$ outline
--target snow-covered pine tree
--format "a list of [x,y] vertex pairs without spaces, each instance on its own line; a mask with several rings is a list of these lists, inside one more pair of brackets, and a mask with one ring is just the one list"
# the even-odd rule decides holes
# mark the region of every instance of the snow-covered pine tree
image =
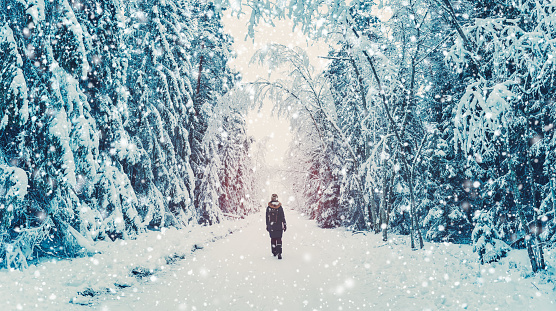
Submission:
[[98,214],[84,200],[92,195],[90,180],[94,180],[97,169],[98,142],[96,138],[96,125],[86,98],[79,86],[79,81],[86,77],[89,69],[85,47],[86,33],[77,20],[72,8],[67,1],[25,3],[9,0],[2,9],[3,26],[2,32],[5,57],[2,61],[2,72],[12,76],[3,77],[2,83],[10,83],[1,89],[7,98],[11,114],[2,127],[9,126],[1,144],[3,157],[7,162],[24,170],[29,179],[26,199],[16,206],[21,216],[13,220],[7,233],[12,247],[22,249],[24,258],[32,258],[37,254],[56,253],[65,257],[90,251]]
[[[424,193],[423,208],[425,212],[423,220],[423,227],[426,231],[426,238],[433,241],[451,241],[457,243],[470,243],[473,226],[472,218],[476,210],[482,208],[482,196],[483,192],[473,185],[482,184],[486,181],[484,169],[474,161],[470,161],[468,157],[454,148],[454,126],[453,119],[455,108],[464,89],[465,73],[456,73],[451,70],[444,61],[443,52],[453,44],[448,40],[441,44],[435,52],[428,55],[427,60],[430,74],[425,77],[429,81],[430,91],[423,101],[423,109],[427,114],[427,120],[438,128],[435,144],[427,147],[424,151],[422,178]],[[433,14],[432,20],[440,25],[438,12]]]
[[204,167],[199,167],[197,201],[202,214],[201,223],[212,224],[221,221],[223,216],[242,217],[257,211],[255,199],[257,191],[255,168],[252,151],[253,138],[247,135],[244,115],[248,107],[252,106],[252,100],[248,91],[239,85],[222,96],[218,96],[215,100],[215,107],[208,102],[203,105],[203,114],[210,117],[202,142],[202,151],[200,160],[204,163]]
[[232,49],[233,38],[223,30],[224,26],[222,23],[222,12],[216,9],[212,2],[208,2],[204,3],[201,1],[193,4],[192,13],[192,18],[197,25],[195,35],[192,39],[189,51],[192,70],[191,83],[194,89],[194,96],[195,108],[199,107],[206,101],[216,98],[215,94],[219,94],[223,95],[233,88],[239,78],[239,74],[231,70],[228,63],[233,57],[234,53]]
[[472,233],[473,251],[478,254],[479,260],[481,264],[495,262],[506,256],[506,254],[510,251],[510,247],[503,241],[499,237],[496,231],[492,213],[489,211],[478,211],[474,217],[475,226]]
[[253,141],[251,137],[247,136],[245,129],[245,121],[239,112],[233,112],[225,117],[220,135],[221,139],[220,152],[219,150],[222,165],[220,171],[220,181],[222,185],[222,193],[220,197],[220,208],[226,213],[241,216],[248,215],[256,210],[254,198],[254,175],[250,152]]
[[254,192],[254,174],[250,151],[253,139],[246,134],[245,121],[243,116],[238,112],[231,111],[230,114],[224,117],[221,131],[219,134],[221,140],[219,153],[221,160],[220,179],[222,187],[222,193],[219,200],[220,206],[223,212],[239,216],[245,216],[257,210],[253,196]]
[[0,140],[3,192],[8,195],[2,203],[11,208],[2,210],[1,241],[13,251],[21,251],[20,262],[38,255],[72,256],[91,251],[94,239],[125,237],[145,229],[149,225],[179,225],[198,220],[192,202],[194,179],[189,165],[188,122],[187,115],[192,107],[190,82],[189,46],[195,25],[190,16],[193,4],[186,2],[135,1],[124,3],[109,0],[72,2],[56,0],[49,2],[5,1],[0,9],[1,79],[0,93],[5,100],[1,105]]
[[[539,237],[548,244],[553,246],[556,242],[556,137],[554,129],[554,118],[547,118],[549,119],[542,122],[545,138],[540,142],[539,151],[541,157],[545,156],[544,167],[544,174],[550,181],[540,189],[545,195],[540,207],[538,220],[540,220],[542,227],[542,232]],[[556,115],[556,105],[553,104],[546,107],[549,116],[553,116]],[[549,92],[549,94],[555,94],[556,90],[554,90]],[[556,100],[553,95],[552,101],[555,102]],[[553,90],[556,86],[552,86]]]
[[[14,234],[12,224],[14,221],[18,222],[25,217],[25,211],[22,207],[24,199],[27,193],[27,185],[28,179],[24,170],[4,164],[0,164],[0,254],[0,258],[7,258],[10,253],[19,255],[21,252],[20,245],[15,246],[16,250],[12,244]],[[5,266],[11,269],[12,265],[16,268],[26,262],[27,257],[23,255],[21,258],[13,258],[18,260],[6,260]]]
[[141,153],[134,146],[125,125],[131,117],[129,113],[126,69],[128,59],[123,44],[125,8],[118,1],[83,1],[73,7],[76,18],[84,30],[85,38],[84,44],[87,51],[87,59],[90,67],[85,78],[80,80],[80,88],[87,97],[91,113],[96,121],[97,159],[98,167],[93,178],[83,175],[81,183],[92,188],[88,197],[83,197],[84,201],[101,215],[97,219],[97,226],[91,229],[102,239],[130,236],[145,228],[136,195],[122,164],[138,162]]
[[[218,206],[218,201],[213,198],[214,192],[204,193],[202,189],[212,189],[217,186],[208,184],[209,180],[215,180],[214,171],[220,169],[219,157],[214,157],[215,148],[220,144],[219,137],[214,131],[207,133],[211,123],[222,125],[222,117],[215,112],[218,108],[219,103],[218,98],[226,94],[236,83],[239,79],[238,74],[231,71],[227,63],[234,56],[231,47],[233,39],[223,31],[223,25],[221,21],[222,13],[217,10],[211,2],[195,2],[192,9],[192,19],[196,26],[194,36],[188,50],[193,73],[190,77],[190,82],[193,88],[193,111],[190,115],[190,131],[189,140],[191,147],[191,165],[196,179],[195,202],[197,209],[204,211],[203,216],[199,221],[203,223],[208,222],[213,223],[216,219],[220,219],[221,211]],[[206,202],[210,202],[213,206],[209,209]]]
[[[19,53],[22,60],[21,67],[29,92],[29,121],[19,135],[10,137],[14,141],[19,140],[20,146],[17,165],[27,171],[30,178],[28,200],[24,207],[30,215],[30,221],[21,222],[14,225],[19,228],[25,228],[15,242],[25,239],[31,247],[25,255],[30,257],[34,246],[42,242],[47,252],[51,251],[63,255],[75,255],[84,249],[90,252],[91,233],[97,215],[86,203],[81,201],[78,195],[91,196],[91,184],[84,184],[84,180],[91,180],[96,173],[97,163],[95,163],[97,153],[96,128],[86,97],[79,88],[79,81],[86,76],[89,69],[84,43],[86,40],[83,29],[77,20],[71,6],[65,0],[54,3],[8,3],[6,15],[15,17],[7,24],[10,28],[23,30],[13,34],[18,47],[25,47],[26,53]],[[43,240],[47,236],[34,229],[43,225],[49,227],[53,225],[57,228],[49,242]]]
[[[218,133],[220,122],[213,119],[204,135],[204,139],[201,143],[203,149],[199,150],[198,156],[202,159],[203,167],[198,167],[199,172],[196,172],[197,185],[195,190],[196,196],[196,206],[200,213],[200,222],[208,225],[220,222],[224,218],[223,213],[220,207],[220,197],[223,191],[220,179],[221,161],[219,151],[220,137]],[[209,116],[213,114],[212,107],[207,103],[201,107],[210,111],[199,111],[199,113]]]
[[133,140],[127,142],[130,147],[137,148],[141,155],[137,161],[122,164],[130,176],[132,185],[136,191],[143,210],[152,218],[147,220],[151,226],[158,227],[171,225],[178,226],[197,222],[198,216],[193,203],[194,178],[189,161],[190,154],[188,124],[188,112],[192,107],[190,79],[190,66],[187,52],[193,31],[189,3],[185,2],[154,1],[133,1],[127,4],[131,17],[123,42],[127,48],[129,60],[126,69],[130,111],[135,117],[125,124]]
[[[348,224],[352,217],[348,212],[347,207],[340,202],[341,197],[340,194],[342,178],[341,177],[341,162],[338,150],[334,150],[334,137],[330,137],[325,149],[319,157],[311,159],[319,166],[318,176],[322,186],[317,193],[319,200],[319,208],[316,216],[316,220],[319,225],[324,228],[333,228]],[[350,202],[341,202],[345,204]]]
[[[534,273],[545,268],[542,245],[538,240],[539,208],[543,199],[538,189],[546,185],[548,179],[542,177],[542,157],[538,157],[539,142],[545,135],[542,124],[551,124],[545,113],[546,92],[553,84],[556,68],[550,58],[555,52],[549,41],[554,39],[554,21],[551,17],[555,8],[547,1],[525,1],[518,3],[503,0],[498,6],[488,2],[476,3],[482,9],[477,11],[481,18],[473,19],[463,28],[452,13],[452,22],[458,30],[459,44],[455,44],[447,55],[447,59],[458,71],[471,70],[472,75],[456,112],[456,138],[464,152],[482,158],[488,158],[500,167],[498,182],[493,183],[503,186],[499,192],[501,197],[509,189],[514,199],[505,207],[518,217],[504,220],[516,223],[516,233],[522,232]],[[453,10],[448,1],[447,10]],[[514,235],[518,240],[520,235]]]
[[[409,199],[407,203],[399,206],[409,206],[411,235],[418,238],[420,247],[423,245],[421,235],[419,218],[424,212],[419,208],[421,195],[418,180],[422,169],[420,156],[424,143],[429,142],[423,139],[434,131],[426,126],[428,116],[422,108],[425,96],[431,89],[427,80],[428,70],[426,59],[435,49],[426,50],[425,46],[435,47],[442,41],[441,34],[429,21],[430,3],[421,0],[409,3],[398,1],[390,1],[389,4],[394,8],[393,15],[373,32],[369,26],[361,28],[357,24],[359,14],[350,13],[346,19],[347,37],[353,47],[353,53],[363,61],[355,63],[366,78],[365,82],[373,91],[369,92],[370,100],[379,104],[378,116],[387,122],[382,127],[382,139],[388,139],[381,145],[385,147],[380,154],[387,157],[388,161],[381,158],[370,159],[376,163],[374,165],[367,160],[366,168],[383,167],[381,175],[385,175],[385,170],[391,170],[390,176],[399,175],[400,180],[393,183],[402,187],[391,187],[388,182],[383,183],[383,201],[388,201],[390,196],[385,189],[403,190],[410,189],[407,193]],[[374,178],[375,182],[384,178]],[[387,177],[386,181],[392,179]]]
[[350,144],[358,156],[358,160],[352,163],[346,163],[344,170],[351,181],[341,188],[351,188],[349,199],[357,208],[353,209],[353,215],[359,223],[357,227],[362,228],[361,221],[366,222],[371,229],[378,233],[384,226],[383,232],[385,239],[389,220],[390,200],[392,187],[387,187],[391,182],[379,182],[387,175],[391,176],[385,179],[391,181],[396,172],[392,169],[393,162],[384,158],[388,151],[383,150],[389,145],[388,122],[380,106],[372,104],[370,94],[369,81],[370,72],[365,60],[359,52],[359,41],[351,40],[353,30],[371,42],[379,42],[382,22],[372,13],[373,1],[357,1],[352,3],[348,12],[353,18],[349,28],[343,25],[343,36],[339,43],[341,48],[337,51],[330,51],[329,55],[332,61],[327,70],[327,76],[331,83],[331,91],[336,107],[339,123],[344,132],[349,133],[346,143]]
[[[426,239],[437,242],[444,241],[459,243],[469,243],[471,238],[472,222],[472,215],[483,202],[481,194],[477,188],[482,170],[478,165],[466,165],[468,162],[464,155],[455,153],[453,146],[446,141],[453,138],[453,131],[449,131],[451,122],[446,118],[441,127],[447,126],[448,130],[442,130],[439,138],[437,138],[436,145],[429,151],[424,152],[429,155],[424,163],[425,169],[422,180],[424,191],[423,207],[426,212],[423,222],[423,227],[426,231]],[[451,108],[445,111],[451,116]]]
[[[315,148],[307,145],[314,144],[320,145],[318,134],[314,133],[314,129],[309,128],[306,130],[300,130],[293,132],[293,139],[288,148],[284,162],[287,166],[284,176],[294,192],[298,210],[312,219],[316,218],[318,214],[319,204],[319,193],[321,185],[318,175],[318,171],[317,164],[312,161],[313,157],[311,154]],[[322,154],[317,152],[319,156]]]

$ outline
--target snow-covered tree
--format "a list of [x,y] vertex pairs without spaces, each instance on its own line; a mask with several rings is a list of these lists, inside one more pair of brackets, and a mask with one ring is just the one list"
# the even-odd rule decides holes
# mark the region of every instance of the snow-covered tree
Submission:
[[[200,222],[207,224],[212,224],[220,222],[223,218],[223,213],[220,207],[220,197],[223,191],[220,179],[221,161],[219,151],[218,121],[212,120],[210,130],[206,131],[204,139],[202,143],[203,149],[199,154],[203,156],[202,161],[206,166],[198,168],[201,170],[197,173],[196,204],[200,212]],[[208,104],[203,106],[207,109],[212,109]],[[206,115],[211,115],[213,112],[206,112]]]
[[[329,83],[324,75],[315,73],[308,61],[306,53],[299,48],[293,49],[281,45],[273,44],[259,51],[254,55],[253,60],[265,64],[272,70],[285,70],[291,81],[280,80],[271,82],[263,80],[256,82],[257,94],[261,99],[269,95],[275,102],[275,110],[278,114],[292,117],[292,127],[297,133],[298,140],[303,140],[304,144],[294,144],[289,149],[302,148],[302,153],[293,152],[288,170],[291,174],[289,180],[295,180],[294,176],[300,176],[298,172],[304,172],[300,181],[303,192],[302,205],[310,216],[316,218],[320,226],[327,227],[335,227],[341,225],[350,225],[358,222],[357,226],[364,226],[365,221],[364,217],[353,217],[365,206],[355,204],[356,200],[349,197],[359,185],[357,174],[344,178],[350,173],[356,171],[351,163],[359,161],[357,155],[349,143],[345,130],[339,126],[336,111],[332,99]],[[347,161],[345,154],[349,154]],[[301,159],[296,156],[306,157]]]
[[253,166],[250,151],[253,141],[251,137],[247,136],[245,126],[245,122],[241,114],[236,112],[224,117],[223,124],[220,134],[221,140],[219,151],[221,159],[220,179],[222,187],[222,192],[219,200],[221,209],[226,213],[242,216],[249,214],[256,210],[254,198],[254,177]]
[[[89,207],[87,200],[93,196],[93,186],[97,171],[98,140],[96,134],[96,123],[91,114],[91,108],[79,84],[87,75],[90,68],[85,47],[87,36],[68,1],[23,3],[8,1],[3,12],[2,43],[5,56],[2,60],[3,86],[1,92],[8,100],[3,108],[2,136],[4,140],[0,145],[6,162],[25,171],[28,178],[27,196],[15,208],[20,209],[19,217],[11,222],[8,232],[10,236],[8,240],[14,249],[23,249],[24,257],[31,258],[37,254],[56,253],[65,256],[91,251],[90,245],[95,234],[98,213]],[[53,228],[54,234],[48,235]]]
[[180,225],[198,221],[199,215],[193,204],[194,176],[190,166],[189,119],[193,107],[191,81],[193,76],[190,65],[191,43],[199,25],[191,15],[197,4],[192,2],[139,1],[123,2],[109,0],[99,1],[8,1],[0,9],[0,94],[4,100],[0,104],[0,177],[2,200],[0,236],[3,244],[0,256],[10,256],[9,264],[24,266],[27,259],[45,255],[73,256],[94,251],[92,246],[97,239],[129,238],[149,227]]
[[478,212],[474,219],[476,223],[472,233],[472,238],[474,246],[473,251],[477,253],[481,264],[495,262],[506,256],[506,254],[510,251],[510,247],[503,241],[499,237],[495,229],[494,230],[493,215],[489,212]]
[[[538,212],[542,198],[538,188],[546,186],[547,180],[542,178],[542,159],[540,151],[545,143],[538,143],[552,135],[545,135],[544,126],[553,123],[549,110],[547,91],[553,89],[555,73],[552,57],[555,48],[547,43],[554,39],[554,22],[552,18],[554,8],[549,1],[524,1],[519,3],[504,1],[497,5],[482,2],[475,5],[489,12],[486,17],[479,9],[481,16],[460,27],[460,22],[453,17],[453,24],[460,29],[458,40],[447,55],[447,60],[457,71],[471,70],[472,74],[456,111],[455,121],[456,127],[455,136],[464,153],[471,154],[481,162],[498,164],[500,168],[494,183],[502,187],[488,193],[496,197],[498,192],[510,191],[514,199],[505,205],[508,210],[514,210],[517,215],[515,231],[524,232],[526,245],[534,272],[544,269],[543,251],[535,228],[543,227]],[[447,10],[454,10],[448,1]]]
[[[221,21],[222,15],[210,2],[198,2],[193,5],[192,18],[196,26],[195,32],[188,51],[192,68],[192,74],[190,80],[193,90],[193,109],[190,115],[190,131],[189,140],[191,147],[191,164],[196,180],[195,202],[197,209],[203,210],[203,217],[200,222],[213,222],[221,218],[221,212],[218,201],[214,199],[215,195],[220,196],[221,192],[220,186],[216,184],[210,185],[208,180],[215,180],[219,178],[215,175],[220,169],[220,160],[215,153],[220,142],[219,137],[214,130],[214,124],[222,124],[222,116],[217,114],[219,102],[218,98],[225,95],[236,83],[238,79],[238,74],[229,69],[228,62],[233,56],[231,46],[233,39],[223,31],[223,25]],[[208,193],[204,193],[204,189],[213,189]],[[206,205],[210,202],[211,207]]]
[[133,186],[138,192],[139,202],[143,202],[143,209],[155,208],[147,213],[153,216],[150,226],[181,225],[197,222],[198,218],[193,205],[194,178],[189,161],[190,154],[188,124],[188,113],[192,105],[190,79],[190,66],[187,53],[192,33],[188,2],[146,1],[134,1],[129,4],[131,19],[124,43],[128,46],[129,58],[127,69],[128,77],[129,107],[134,116],[126,126],[134,140],[121,142],[124,147],[137,148],[142,156],[133,161],[129,161],[123,165],[129,175]]

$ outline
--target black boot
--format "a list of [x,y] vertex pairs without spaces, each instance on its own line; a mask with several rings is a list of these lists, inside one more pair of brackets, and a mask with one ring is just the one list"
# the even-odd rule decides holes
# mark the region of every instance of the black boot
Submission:
[[278,259],[282,259],[282,244],[280,243],[276,245],[276,251],[278,255]]

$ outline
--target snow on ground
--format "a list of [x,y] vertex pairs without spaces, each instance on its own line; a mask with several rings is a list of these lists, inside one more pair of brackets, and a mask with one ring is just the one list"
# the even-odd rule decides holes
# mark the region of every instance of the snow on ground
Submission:
[[[426,250],[410,251],[406,236],[392,236],[389,243],[382,242],[379,235],[353,234],[342,229],[327,230],[318,228],[314,222],[291,210],[285,210],[289,229],[284,235],[284,259],[279,260],[271,255],[269,238],[264,226],[264,215],[260,213],[238,221],[211,227],[197,227],[192,231],[168,230],[164,233],[152,232],[136,241],[128,241],[124,245],[106,243],[103,253],[90,258],[44,263],[24,271],[0,271],[0,298],[0,310],[34,309],[49,310],[323,310],[556,310],[556,292],[552,275],[530,276],[528,258],[524,251],[514,251],[500,263],[482,266],[477,263],[469,245],[426,243]],[[546,256],[552,268],[556,263],[555,251],[547,251]],[[131,276],[138,267],[147,272],[142,278]],[[170,254],[178,254],[184,260],[172,260]],[[204,248],[195,251],[200,242]]]
[[110,242],[97,242],[95,247],[100,253],[91,257],[77,258],[70,260],[49,260],[36,265],[30,265],[28,269],[22,271],[16,270],[9,271],[5,269],[0,270],[0,310],[88,310],[82,305],[91,305],[96,299],[112,299],[131,291],[130,288],[137,288],[146,280],[155,280],[157,275],[175,263],[189,256],[207,244],[231,234],[248,223],[227,221],[211,227],[195,226],[183,230],[165,229],[158,231],[151,231],[134,240]]

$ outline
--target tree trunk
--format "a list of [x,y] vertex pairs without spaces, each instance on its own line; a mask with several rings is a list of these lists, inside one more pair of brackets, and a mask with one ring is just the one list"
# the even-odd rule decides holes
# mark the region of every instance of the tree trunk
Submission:
[[532,237],[529,231],[529,228],[524,214],[523,209],[521,202],[521,196],[517,185],[517,181],[514,168],[513,159],[510,159],[511,179],[513,191],[515,205],[518,213],[518,217],[521,225],[525,231],[526,235],[525,240],[527,251],[532,267],[533,272],[536,273],[539,269],[537,263],[536,257],[533,251],[531,244],[531,239]]
[[556,191],[554,183],[554,179],[551,179],[550,184],[551,192],[552,196],[552,200],[553,214],[554,216],[552,220],[552,224],[553,228],[556,227]]
[[537,234],[535,234],[535,241],[537,248],[537,252],[538,266],[539,270],[544,270],[546,269],[546,265],[545,263],[543,249],[542,244]]
[[410,230],[411,246],[411,250],[415,249],[414,233],[415,229],[414,220],[414,205],[413,207],[414,201],[414,197],[413,184],[410,179],[409,183],[410,191]]
[[542,247],[541,242],[538,236],[539,232],[538,228],[542,228],[539,219],[537,201],[537,187],[534,178],[534,172],[533,167],[531,162],[531,158],[530,154],[527,154],[527,165],[529,170],[529,174],[530,184],[532,194],[532,205],[534,212],[536,220],[534,221],[535,225],[535,231],[531,233],[534,237],[534,241],[536,246],[536,255],[535,257],[537,262],[537,266],[539,270],[544,270],[546,266],[544,260],[543,248]]
[[387,208],[387,198],[388,186],[387,182],[386,161],[383,161],[383,171],[384,169],[382,182],[383,184],[382,189],[382,193],[380,213],[380,225],[374,233],[378,233],[386,227],[388,225],[385,223],[386,219],[385,211]]
[[[361,126],[362,129],[366,129],[365,123],[368,118],[369,113],[367,105],[366,94],[363,78],[361,75],[354,58],[353,58],[351,53],[349,59],[353,67],[357,78],[359,89],[359,93],[364,111],[365,117],[362,119]],[[376,228],[377,224],[376,203],[374,200],[374,194],[371,188],[370,204],[370,211],[369,215],[371,224],[371,229],[377,233],[381,229]],[[362,156],[362,162],[366,161],[370,154],[369,135],[366,133],[364,133],[364,153]],[[366,184],[363,181],[361,184],[362,185]]]
[[376,202],[374,198],[374,194],[373,189],[371,189],[369,198],[370,202],[370,204],[367,205],[369,210],[370,222],[370,229],[372,230],[376,230],[376,222],[377,224],[376,218],[377,220],[376,212],[377,208],[376,207]]
[[383,241],[386,241],[387,237],[385,233],[387,229],[386,216],[386,210],[388,207],[387,197],[388,193],[388,186],[386,168],[387,167],[383,166],[384,168],[383,185],[383,189],[381,205],[382,206],[380,212],[380,230],[382,230],[383,237]]
[[412,239],[411,244],[411,248],[415,250],[414,235],[416,233],[419,240],[419,248],[422,249],[424,248],[424,243],[421,232],[419,229],[418,218],[415,209],[415,202],[414,189],[413,178],[411,175],[409,180],[410,194],[410,210],[411,218],[410,216],[411,226],[411,237]]
[[[196,95],[199,95],[200,91],[200,85],[202,72],[203,62],[204,58],[202,54],[201,54],[199,62],[198,78],[197,81]],[[205,48],[204,47],[204,43],[201,43],[201,49]]]
[[388,239],[387,232],[389,225],[389,219],[392,203],[393,205],[392,199],[394,174],[392,172],[392,174],[389,179],[388,184],[387,194],[385,198],[386,198],[385,220],[385,226],[382,230],[383,237],[383,241],[387,241]]

